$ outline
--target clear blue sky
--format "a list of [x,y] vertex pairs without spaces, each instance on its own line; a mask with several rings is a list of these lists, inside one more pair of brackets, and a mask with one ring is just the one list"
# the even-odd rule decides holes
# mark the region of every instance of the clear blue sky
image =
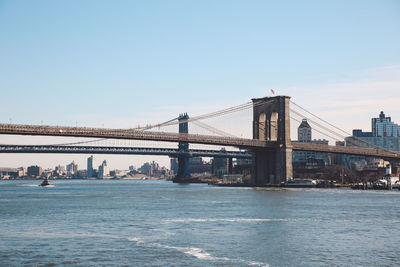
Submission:
[[[332,120],[349,112],[359,115],[359,126],[350,121],[338,120],[345,127],[368,127],[370,118],[383,109],[400,123],[400,1],[230,1],[0,1],[0,81],[1,103],[0,122],[40,124],[112,126],[125,127],[124,123],[165,121],[180,112],[195,110],[198,114],[246,102],[251,98],[266,96],[271,87],[281,94],[291,95],[295,101],[308,107]],[[147,118],[147,111],[153,115]]]

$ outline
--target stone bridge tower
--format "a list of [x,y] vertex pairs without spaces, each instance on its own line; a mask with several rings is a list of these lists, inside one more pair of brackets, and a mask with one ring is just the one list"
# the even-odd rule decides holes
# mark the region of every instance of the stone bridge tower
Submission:
[[[189,164],[189,158],[186,156],[178,156],[178,172],[175,178],[176,181],[180,182],[184,182],[185,178],[189,178],[190,177]],[[178,119],[180,123],[179,124],[179,133],[182,134],[188,134],[189,130],[188,129],[188,121],[189,117],[187,113],[184,113],[179,115]],[[180,152],[188,153],[189,151],[189,143],[185,142],[179,142],[179,143],[178,147]]]
[[290,100],[290,96],[278,96],[274,97],[268,97],[252,99],[253,103],[253,139],[263,140],[277,143],[274,149],[254,149],[253,158],[253,170],[252,181],[254,185],[278,184],[292,177],[292,148],[290,134],[290,107],[289,109]]

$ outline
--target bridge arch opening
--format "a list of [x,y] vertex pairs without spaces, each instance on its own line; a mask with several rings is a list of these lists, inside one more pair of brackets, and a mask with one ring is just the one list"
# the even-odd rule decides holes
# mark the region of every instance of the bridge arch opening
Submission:
[[268,126],[268,141],[277,141],[278,137],[278,120],[279,116],[278,112],[272,112],[268,121],[269,121]]
[[258,130],[259,128],[258,139],[261,140],[266,140],[266,115],[265,113],[261,113],[259,116],[258,121]]

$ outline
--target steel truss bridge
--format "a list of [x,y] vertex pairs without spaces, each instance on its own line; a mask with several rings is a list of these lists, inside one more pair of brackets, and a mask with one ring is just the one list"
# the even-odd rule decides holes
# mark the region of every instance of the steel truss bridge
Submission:
[[[256,150],[260,149],[273,150],[279,147],[278,142],[252,139],[229,137],[220,137],[208,135],[174,133],[147,131],[143,131],[132,129],[113,129],[99,128],[77,127],[52,126],[19,125],[11,124],[0,124],[0,134],[21,135],[55,136],[74,137],[85,137],[136,140],[161,141],[174,142],[183,142],[212,145],[233,146],[245,149],[249,149]],[[332,146],[320,144],[315,144],[299,142],[293,142],[291,144],[293,151],[308,151],[324,153],[344,154],[360,156],[375,157],[391,160],[392,159],[396,160],[400,159],[400,152],[378,149],[341,146]],[[12,147],[6,147],[3,145],[0,152],[17,153],[95,153],[97,152],[89,152],[91,148],[95,151],[98,147],[87,147],[86,151],[83,147],[73,147],[61,146],[58,151],[55,147],[47,146],[31,146],[28,150],[28,146],[24,146],[27,152],[18,152],[16,146],[14,152]],[[163,153],[162,149],[144,148],[119,148],[113,147],[115,154],[152,154],[165,155],[180,154],[179,150],[175,149],[166,149]],[[213,151],[208,154],[207,150],[190,150],[196,155],[200,155],[200,151],[206,155],[214,155],[218,154],[218,150]],[[111,147],[101,147],[97,151],[104,151],[100,153],[113,153]],[[238,153],[235,157],[241,157]],[[87,152],[79,152],[84,150]],[[34,147],[38,148],[36,151]]]
[[0,153],[56,153],[79,154],[113,154],[146,155],[157,155],[175,157],[212,157],[235,158],[250,158],[253,156],[246,151],[237,151],[215,150],[188,149],[190,151],[182,151],[178,149],[168,148],[131,147],[122,147],[100,146],[68,146],[46,145],[0,145]]

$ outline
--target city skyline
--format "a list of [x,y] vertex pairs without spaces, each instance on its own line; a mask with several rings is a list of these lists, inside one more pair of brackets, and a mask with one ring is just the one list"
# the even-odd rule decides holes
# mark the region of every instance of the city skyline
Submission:
[[0,233],[0,266],[98,266],[397,266],[399,252],[397,235],[400,231],[398,202],[400,190],[400,0],[304,0],[300,1],[230,0],[84,0],[0,0],[0,91],[1,95],[0,130],[0,210],[2,226]]
[[[189,3],[179,1],[150,3],[128,2],[77,2],[23,1],[19,2],[1,1],[0,6],[0,21],[2,25],[0,40],[0,76],[2,80],[1,90],[4,100],[0,121],[31,124],[111,127],[130,127],[169,120],[183,112],[188,112],[191,117],[246,102],[252,98],[269,95],[272,88],[277,94],[290,95],[295,101],[349,132],[354,128],[369,130],[369,119],[382,110],[396,122],[400,122],[400,54],[398,50],[400,43],[400,4],[394,1],[336,1],[332,3],[320,3],[316,1],[267,3],[256,1],[251,5],[229,1]],[[0,155],[0,160],[5,166],[32,165],[55,166],[54,162],[69,162],[75,159],[80,166],[84,164],[86,155]],[[127,166],[136,165],[153,159],[168,167],[168,157],[106,155],[105,160]],[[251,135],[251,121],[248,128],[225,125],[223,130],[246,136]],[[24,137],[24,142],[34,141],[56,143],[61,139]],[[5,143],[18,143],[21,136],[1,136]],[[292,139],[295,135],[297,125],[292,125]]]

